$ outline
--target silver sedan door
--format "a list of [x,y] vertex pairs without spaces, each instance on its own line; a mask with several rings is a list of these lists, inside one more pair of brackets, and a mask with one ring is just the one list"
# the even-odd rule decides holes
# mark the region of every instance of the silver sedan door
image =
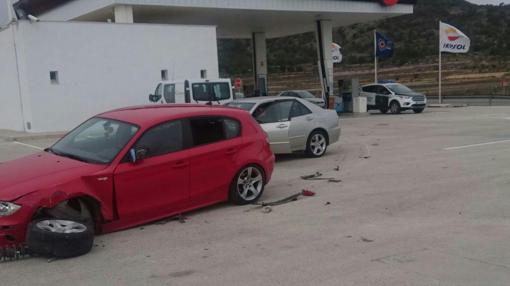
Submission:
[[272,151],[277,154],[286,153],[291,153],[291,149],[289,139],[289,130],[291,123],[289,119],[290,115],[290,111],[293,101],[291,100],[280,100],[268,103],[264,103],[257,107],[253,113],[254,118],[258,121],[262,128],[267,134],[269,139]]
[[295,99],[291,109],[291,124],[289,132],[289,138],[290,144],[292,151],[301,151],[306,149],[307,139],[308,141],[308,136],[314,128],[315,126],[316,115],[311,112],[306,106],[296,100]]

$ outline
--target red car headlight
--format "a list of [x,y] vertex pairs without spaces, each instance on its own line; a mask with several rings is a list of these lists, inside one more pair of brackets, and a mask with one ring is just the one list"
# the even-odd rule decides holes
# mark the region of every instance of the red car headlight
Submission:
[[7,202],[0,202],[0,217],[4,217],[9,216],[13,214],[20,209],[21,206],[17,205],[13,203]]

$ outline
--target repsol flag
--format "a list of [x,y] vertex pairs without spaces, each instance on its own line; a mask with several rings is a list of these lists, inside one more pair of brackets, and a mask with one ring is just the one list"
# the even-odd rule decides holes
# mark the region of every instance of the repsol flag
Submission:
[[470,48],[470,38],[465,35],[465,34],[455,27],[445,23],[440,22],[440,52],[459,53],[467,53]]

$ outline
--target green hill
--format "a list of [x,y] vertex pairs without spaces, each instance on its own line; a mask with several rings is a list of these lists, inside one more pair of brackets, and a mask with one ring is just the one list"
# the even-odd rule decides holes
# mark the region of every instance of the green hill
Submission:
[[[397,66],[410,64],[437,62],[438,46],[438,24],[440,20],[458,27],[471,38],[472,44],[471,52],[467,55],[447,55],[446,60],[461,56],[476,59],[476,61],[485,60],[505,62],[510,58],[510,5],[492,6],[488,5],[478,6],[462,0],[420,0],[416,6],[414,14],[369,23],[357,24],[347,27],[340,28],[335,31],[334,40],[343,47],[344,64],[363,64],[373,61],[373,30],[376,29],[395,41],[396,47],[395,56],[391,59],[382,62],[382,66]],[[300,71],[305,66],[316,64],[317,60],[315,44],[315,37],[312,33],[268,40],[268,64],[271,72],[287,72]],[[248,40],[221,40],[219,44],[220,64],[220,71],[224,76],[251,73],[251,46]]]

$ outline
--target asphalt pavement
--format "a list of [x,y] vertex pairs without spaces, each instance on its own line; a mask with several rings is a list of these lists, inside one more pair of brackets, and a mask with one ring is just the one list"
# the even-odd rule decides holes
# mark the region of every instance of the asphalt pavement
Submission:
[[[93,251],[84,257],[49,262],[44,259],[36,258],[0,264],[1,285],[299,285],[510,285],[510,164],[510,107],[429,108],[422,114],[383,115],[376,113],[362,117],[342,118],[343,133],[339,143],[331,146],[326,156],[320,159],[308,159],[299,155],[279,156],[272,182],[267,187],[262,200],[273,201],[306,189],[316,192],[316,196],[274,207],[268,214],[252,206],[233,206],[226,203],[187,214],[185,223],[170,221],[97,237]],[[16,158],[51,144],[52,139],[22,141],[32,147],[12,142],[0,141],[0,161]],[[343,182],[306,181],[299,178],[316,172]]]

